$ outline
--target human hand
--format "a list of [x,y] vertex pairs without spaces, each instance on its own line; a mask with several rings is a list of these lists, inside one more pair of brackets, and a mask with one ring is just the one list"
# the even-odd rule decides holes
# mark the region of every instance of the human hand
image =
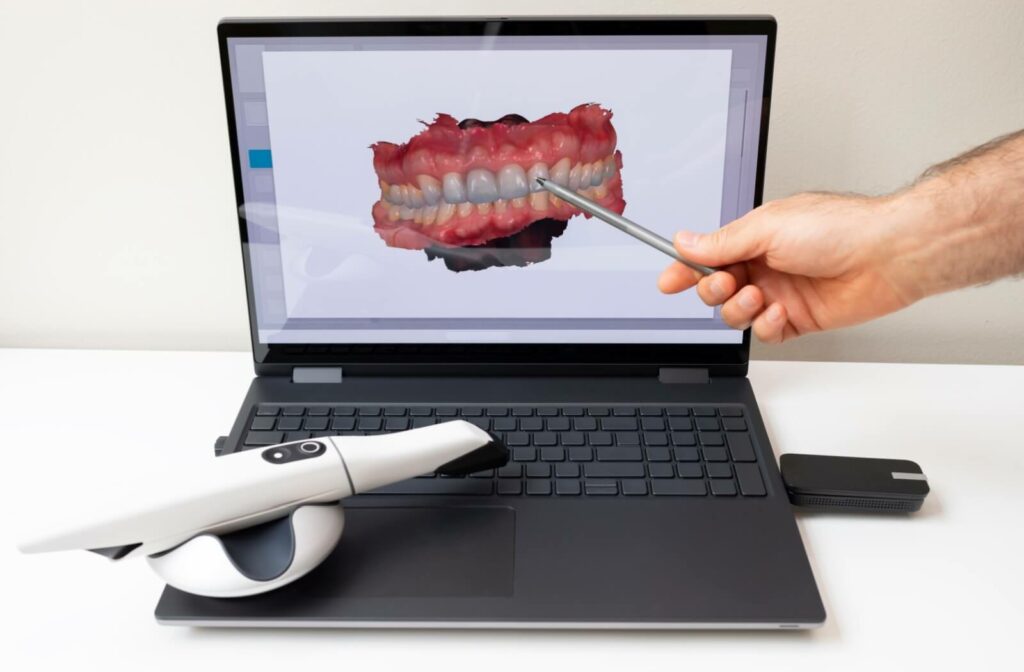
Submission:
[[699,297],[709,306],[721,306],[721,317],[728,325],[741,330],[751,326],[755,335],[764,342],[777,343],[804,334],[856,324],[898,310],[921,298],[911,283],[902,282],[891,261],[893,235],[910,216],[908,205],[898,197],[868,197],[813,193],[805,193],[765,204],[715,232],[704,236],[681,230],[674,239],[675,248],[688,259],[723,269],[706,277],[677,262],[662,273],[657,284],[663,293],[677,293],[696,285]]

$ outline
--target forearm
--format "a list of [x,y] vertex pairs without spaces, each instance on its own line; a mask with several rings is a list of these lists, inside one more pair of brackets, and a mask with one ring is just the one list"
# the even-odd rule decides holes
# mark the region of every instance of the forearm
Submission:
[[933,294],[992,281],[1005,276],[1024,273],[1024,135],[1023,131],[986,144],[962,156],[932,168],[914,186],[889,198],[887,203],[892,212],[892,225],[880,234],[881,254],[887,255],[891,274],[910,302]]

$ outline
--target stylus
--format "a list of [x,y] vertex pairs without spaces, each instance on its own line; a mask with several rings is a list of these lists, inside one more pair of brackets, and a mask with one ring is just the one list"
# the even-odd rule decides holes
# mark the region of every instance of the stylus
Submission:
[[671,257],[683,264],[705,275],[713,274],[717,269],[694,262],[681,256],[670,241],[632,221],[582,196],[575,192],[548,179],[539,177],[535,180],[546,190],[569,203],[599,219],[611,225]]

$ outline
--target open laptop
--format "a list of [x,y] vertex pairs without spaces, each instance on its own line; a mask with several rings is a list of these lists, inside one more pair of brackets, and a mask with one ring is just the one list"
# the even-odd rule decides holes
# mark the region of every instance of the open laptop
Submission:
[[542,173],[671,238],[677,228],[711,231],[758,205],[761,199],[775,32],[771,18],[225,21],[218,27],[256,375],[221,453],[335,433],[369,434],[464,418],[500,436],[513,453],[508,466],[463,478],[424,476],[348,500],[346,533],[334,554],[304,579],[267,595],[229,600],[196,597],[167,588],[155,611],[161,623],[214,626],[671,628],[806,628],[822,624],[824,611],[748,379],[749,333],[730,329],[692,293],[665,297],[655,286],[667,257],[533,189],[532,177]]

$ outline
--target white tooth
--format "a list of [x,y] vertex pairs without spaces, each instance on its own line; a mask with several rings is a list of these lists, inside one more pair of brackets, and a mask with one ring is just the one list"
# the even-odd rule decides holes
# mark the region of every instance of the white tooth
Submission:
[[524,196],[519,198],[515,198],[511,200],[511,204],[513,208],[520,208],[525,206],[526,202],[526,198]]
[[579,181],[580,189],[585,189],[590,186],[592,171],[591,164],[583,163],[580,166]]
[[466,195],[466,190],[461,175],[457,173],[452,172],[444,175],[442,179],[443,191],[444,198],[448,203],[457,204],[463,203],[467,200]]
[[416,224],[423,224],[423,208],[422,207],[414,209],[414,215],[413,219]]
[[551,180],[563,187],[568,185],[570,170],[570,162],[568,157],[564,157],[551,167],[550,172]]
[[472,169],[467,174],[466,183],[468,200],[472,203],[479,204],[490,203],[498,198],[498,188],[496,179],[494,174],[488,170],[484,169]]
[[409,186],[402,184],[404,185],[400,185],[400,200],[399,205],[409,205]]
[[546,179],[550,178],[547,165],[543,163],[535,163],[527,173],[527,180],[530,192],[533,193],[539,192],[544,190],[542,186],[536,181],[538,177]]
[[609,155],[604,161],[604,175],[605,179],[612,177],[615,173],[616,167],[615,161],[613,155]]
[[454,216],[457,205],[443,201],[438,205],[437,218],[437,224],[442,225]]
[[547,209],[548,201],[548,193],[544,191],[530,194],[529,199],[530,206],[532,209],[542,211]]
[[496,214],[500,214],[504,213],[507,209],[508,205],[508,201],[503,199],[499,199],[493,203],[494,209]]
[[414,209],[404,205],[399,207],[399,214],[401,219],[407,220],[413,218],[414,214]]
[[441,183],[435,178],[428,175],[422,174],[417,177],[417,182],[422,193],[424,201],[428,205],[435,205],[441,199]]
[[599,199],[603,198],[608,194],[607,185],[602,183],[597,186],[593,188],[593,196]]
[[497,178],[500,197],[504,199],[510,199],[524,197],[529,193],[529,189],[526,173],[522,167],[516,164],[507,164],[498,171]]
[[577,164],[571,168],[569,172],[568,184],[568,188],[575,191],[579,189],[580,179],[580,164]]
[[491,207],[491,202],[482,202],[477,205],[477,209],[480,215],[485,215],[490,213]]
[[397,221],[400,217],[400,207],[396,205],[392,205],[389,209],[388,215],[390,221]]
[[472,213],[474,207],[472,203],[467,202],[463,202],[458,205],[457,210],[459,217],[465,217]]
[[387,200],[391,203],[395,205],[402,205],[402,200],[401,187],[398,185],[391,185],[389,188]]
[[591,186],[597,186],[604,180],[604,165],[602,161],[597,161],[592,164],[591,182]]
[[410,184],[407,189],[407,196],[409,205],[414,208],[421,208],[424,204],[424,200],[422,192]]
[[438,213],[438,206],[433,205],[423,207],[423,214],[422,218],[424,226],[429,226],[433,224],[437,217]]

